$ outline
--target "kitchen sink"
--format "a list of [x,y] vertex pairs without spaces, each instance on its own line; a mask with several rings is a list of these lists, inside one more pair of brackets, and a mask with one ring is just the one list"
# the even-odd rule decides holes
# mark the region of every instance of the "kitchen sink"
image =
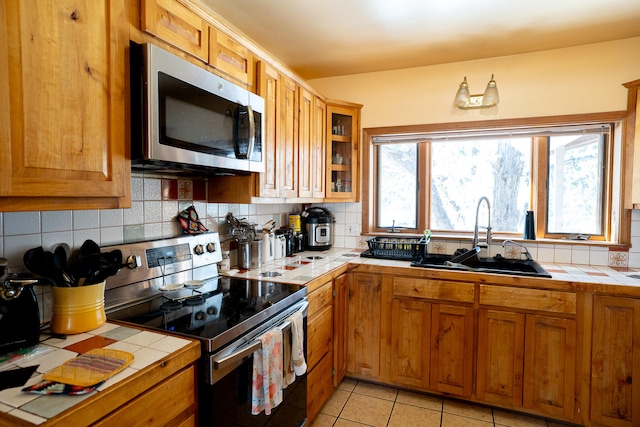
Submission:
[[451,262],[455,255],[433,254],[426,254],[419,259],[413,261],[411,265],[418,267],[464,271],[472,271],[476,272],[524,276],[552,278],[552,276],[534,260],[522,260],[505,258],[499,255],[495,257],[484,258],[480,257],[464,264]]

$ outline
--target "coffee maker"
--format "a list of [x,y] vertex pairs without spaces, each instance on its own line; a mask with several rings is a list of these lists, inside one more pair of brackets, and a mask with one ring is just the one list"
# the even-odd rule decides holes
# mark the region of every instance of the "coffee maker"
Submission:
[[304,241],[306,249],[311,250],[326,250],[330,249],[333,243],[333,225],[335,221],[334,217],[327,209],[319,207],[312,207],[300,213],[303,223]]
[[7,259],[0,258],[0,354],[21,347],[37,344],[39,340],[40,319],[37,300],[32,285],[38,283],[38,279],[18,277],[18,275],[6,273],[7,265]]

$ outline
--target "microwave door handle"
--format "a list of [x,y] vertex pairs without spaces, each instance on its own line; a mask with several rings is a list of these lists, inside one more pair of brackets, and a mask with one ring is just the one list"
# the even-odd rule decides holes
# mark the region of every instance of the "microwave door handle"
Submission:
[[256,134],[255,129],[255,120],[252,107],[248,103],[247,108],[247,113],[249,117],[249,141],[247,153],[247,159],[251,159],[255,143],[255,138]]

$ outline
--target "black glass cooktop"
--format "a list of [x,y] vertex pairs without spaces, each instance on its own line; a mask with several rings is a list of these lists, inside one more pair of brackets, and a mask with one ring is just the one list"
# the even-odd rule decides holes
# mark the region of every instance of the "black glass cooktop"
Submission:
[[303,286],[263,281],[221,277],[207,280],[201,287],[182,288],[176,291],[162,292],[153,298],[108,314],[109,320],[118,320],[155,329],[173,332],[207,341],[208,351],[212,351],[219,346],[231,341],[306,296],[306,290]]

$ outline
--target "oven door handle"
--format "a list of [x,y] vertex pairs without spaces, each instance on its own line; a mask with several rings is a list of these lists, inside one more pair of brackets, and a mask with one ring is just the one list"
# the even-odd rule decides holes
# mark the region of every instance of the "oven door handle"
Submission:
[[[228,355],[220,355],[213,358],[213,367],[217,370],[221,370],[228,366],[249,356],[261,348],[261,343],[257,340],[251,341],[251,343]],[[273,326],[279,328],[284,332],[291,328],[291,322],[287,321],[278,326]],[[305,312],[308,306],[308,302],[305,301],[298,311]]]

